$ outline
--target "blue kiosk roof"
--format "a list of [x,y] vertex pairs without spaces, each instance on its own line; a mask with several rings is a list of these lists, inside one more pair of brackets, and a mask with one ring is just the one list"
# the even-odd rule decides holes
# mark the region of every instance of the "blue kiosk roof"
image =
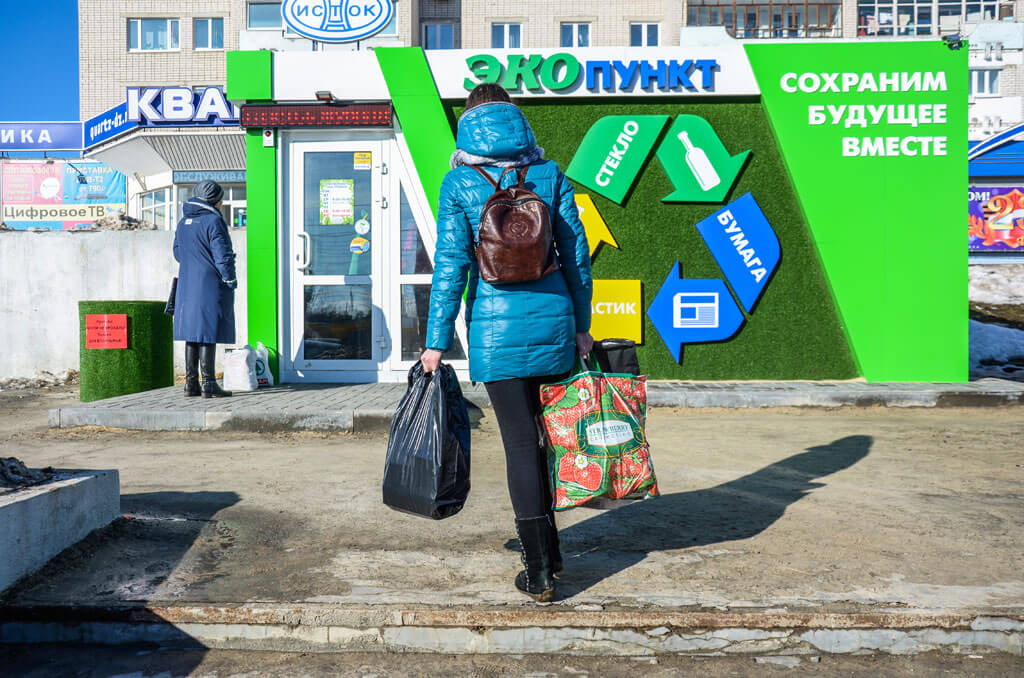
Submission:
[[1024,124],[1009,129],[981,142],[970,142],[969,147],[969,179],[997,177],[1024,177]]

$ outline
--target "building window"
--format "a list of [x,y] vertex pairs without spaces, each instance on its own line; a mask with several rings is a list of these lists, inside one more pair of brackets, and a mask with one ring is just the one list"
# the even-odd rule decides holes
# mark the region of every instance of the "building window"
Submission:
[[397,18],[398,12],[393,10],[391,19],[387,25],[376,35],[379,36],[397,36]]
[[891,0],[858,0],[858,23],[857,36],[864,37],[902,35],[900,36],[932,35],[934,30],[933,3],[929,0],[899,0],[895,7]]
[[969,82],[970,88],[970,98],[998,96],[1000,92],[999,87],[999,83],[1000,69],[971,69]]
[[521,47],[521,25],[518,23],[492,23],[491,36],[491,48],[517,48]]
[[128,51],[167,51],[179,49],[179,19],[128,19]]
[[167,220],[170,190],[166,188],[161,189],[141,194],[141,220],[149,222],[153,224],[159,229],[168,229]]
[[938,0],[938,26],[940,33],[945,34],[959,32],[961,22],[975,23],[984,21],[1013,20],[1013,2],[990,0],[982,1],[944,0]]
[[278,2],[248,2],[247,27],[251,30],[278,30],[282,28],[283,22],[281,9],[282,3]]
[[424,23],[422,26],[422,45],[424,49],[456,49],[456,37],[455,24],[451,23]]
[[589,46],[589,33],[590,23],[585,23],[565,22],[560,24],[560,43],[561,47],[585,47]]
[[194,48],[197,50],[220,50],[224,49],[224,18],[204,18],[194,20]]
[[687,24],[693,26],[724,26],[729,34],[737,38],[751,39],[764,38],[841,38],[840,2],[806,2],[802,0],[767,1],[745,2],[741,0],[692,0],[688,5]]
[[[246,224],[246,186],[242,184],[221,184],[224,191],[220,211],[226,225],[230,228],[244,228]],[[194,184],[178,184],[177,189],[177,220],[184,218],[183,205],[192,198]]]
[[645,47],[658,46],[659,42],[659,24],[655,23],[630,23],[630,45],[636,47]]

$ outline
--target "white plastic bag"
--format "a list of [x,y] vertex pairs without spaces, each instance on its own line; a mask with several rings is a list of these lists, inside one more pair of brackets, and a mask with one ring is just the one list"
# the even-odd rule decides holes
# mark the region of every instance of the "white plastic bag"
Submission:
[[255,367],[255,373],[259,387],[274,386],[274,380],[273,375],[269,368],[269,350],[259,341],[255,351],[256,358]]
[[226,352],[225,358],[224,381],[224,388],[229,391],[254,391],[258,389],[258,384],[255,370],[256,354],[250,345]]

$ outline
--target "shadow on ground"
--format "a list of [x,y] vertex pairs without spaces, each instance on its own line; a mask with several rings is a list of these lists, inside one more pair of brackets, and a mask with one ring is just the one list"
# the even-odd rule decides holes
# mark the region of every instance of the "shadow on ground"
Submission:
[[0,611],[6,606],[21,622],[37,613],[41,619],[54,616],[48,610],[77,605],[99,606],[112,605],[138,607],[135,619],[153,624],[152,634],[161,645],[198,650],[199,662],[204,648],[189,636],[145,609],[146,602],[167,599],[167,591],[176,589],[176,579],[187,579],[190,584],[217,577],[215,558],[216,549],[201,548],[199,558],[188,554],[198,542],[218,541],[221,549],[230,548],[233,538],[222,531],[215,517],[218,512],[239,502],[240,496],[233,492],[177,492],[169,491],[121,495],[122,517],[60,553],[38,572],[20,581],[0,597]]
[[567,597],[577,594],[641,561],[651,552],[681,549],[749,538],[761,533],[782,517],[787,507],[825,484],[816,480],[850,467],[867,456],[873,441],[871,436],[858,435],[842,438],[828,444],[809,448],[805,451],[769,465],[750,474],[711,488],[664,495],[655,499],[631,503],[603,512],[560,531],[562,549],[566,556],[566,570],[560,577],[560,596]]

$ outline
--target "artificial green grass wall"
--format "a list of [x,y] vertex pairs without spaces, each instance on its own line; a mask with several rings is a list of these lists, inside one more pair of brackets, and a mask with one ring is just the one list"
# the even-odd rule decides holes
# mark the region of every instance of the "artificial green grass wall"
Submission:
[[[858,375],[816,252],[760,102],[679,103],[678,99],[619,100],[606,104],[560,100],[556,103],[518,101],[547,156],[566,169],[589,126],[606,115],[689,114],[701,116],[710,122],[731,154],[752,150],[752,156],[724,204],[667,204],[660,201],[674,189],[654,155],[621,207],[579,185],[576,192],[589,193],[620,246],[619,250],[603,245],[594,258],[594,277],[604,279],[641,279],[643,284],[643,306],[645,312],[678,259],[685,278],[725,278],[695,227],[696,223],[746,192],[751,192],[778,236],[782,251],[779,267],[757,306],[737,335],[730,341],[684,346],[681,364],[677,364],[645,313],[643,344],[637,347],[641,369],[653,379],[727,380],[732,379],[789,380],[796,379],[845,379]],[[452,113],[457,117],[463,109],[453,106]]]
[[[173,385],[173,321],[163,313],[165,303],[144,301],[80,301],[79,306],[80,336],[80,401],[85,402]],[[128,349],[86,349],[86,314],[127,314]]]

